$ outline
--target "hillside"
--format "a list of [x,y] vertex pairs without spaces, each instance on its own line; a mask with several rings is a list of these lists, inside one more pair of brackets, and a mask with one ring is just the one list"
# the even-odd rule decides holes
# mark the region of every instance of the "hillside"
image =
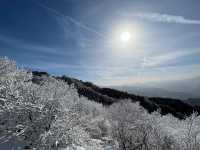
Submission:
[[[172,114],[177,117],[179,118],[183,118],[191,114],[195,111],[200,112],[200,111],[199,107],[195,106],[195,107],[181,100],[177,99],[168,98],[152,97],[148,97],[136,95],[121,91],[109,88],[102,88],[89,82],[86,82],[76,79],[65,76],[61,76],[63,77],[53,77],[57,79],[64,81],[69,84],[73,84],[77,90],[80,96],[84,96],[88,98],[90,100],[98,102],[103,104],[104,105],[110,105],[121,100],[126,99],[131,99],[133,102],[138,101],[142,107],[143,106],[148,112],[152,112],[155,111],[159,109],[163,115],[166,114]],[[45,72],[43,72],[33,71],[33,82],[37,83],[41,83],[43,79],[44,76],[49,76],[49,74]]]
[[[45,72],[35,72],[18,69],[15,62],[6,59],[0,59],[0,149],[8,150],[15,149],[64,150],[128,150],[136,149],[147,150],[177,150],[200,149],[200,127],[200,117],[197,112],[191,113],[198,108],[184,103],[180,100],[176,99],[149,97],[140,96],[107,88],[101,88],[91,83],[64,76],[60,77],[52,76]],[[167,115],[161,115],[160,112]],[[153,111],[159,109],[161,111]]]

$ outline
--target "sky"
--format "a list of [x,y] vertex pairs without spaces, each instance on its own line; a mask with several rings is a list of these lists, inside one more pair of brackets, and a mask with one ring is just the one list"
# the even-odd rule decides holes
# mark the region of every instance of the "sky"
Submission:
[[[65,75],[87,81],[93,82],[99,85],[117,85],[138,84],[152,82],[156,82],[191,78],[200,76],[200,0],[58,0],[0,0],[0,57],[7,57],[16,61],[18,66],[24,68],[48,72],[54,75]],[[123,32],[129,33],[131,38],[126,42],[120,39]]]

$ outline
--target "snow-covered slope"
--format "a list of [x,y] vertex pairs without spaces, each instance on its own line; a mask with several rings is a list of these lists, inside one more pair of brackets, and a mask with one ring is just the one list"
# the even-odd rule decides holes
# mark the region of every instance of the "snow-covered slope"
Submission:
[[[17,69],[15,63],[7,59],[0,59],[0,149],[7,150],[25,149],[34,150],[130,150],[134,149],[147,150],[196,150],[200,149],[200,117],[196,112],[182,121],[169,114],[162,116],[160,110],[150,113],[143,107],[140,104],[143,98],[149,103],[154,103],[162,107],[164,111],[172,110],[176,106],[178,111],[184,107],[186,112],[191,111],[192,107],[177,100],[167,101],[163,104],[163,99],[155,98],[150,98],[141,97],[110,89],[102,89],[89,83],[85,83],[77,81],[80,85],[87,86],[82,89],[82,93],[78,93],[77,85],[73,84],[69,84],[62,80],[51,76],[44,76],[35,82],[31,72]],[[100,95],[103,95],[118,101],[105,106],[95,100],[90,100],[84,96],[84,89],[88,89],[87,94],[93,90]],[[121,98],[131,98],[124,100]]]

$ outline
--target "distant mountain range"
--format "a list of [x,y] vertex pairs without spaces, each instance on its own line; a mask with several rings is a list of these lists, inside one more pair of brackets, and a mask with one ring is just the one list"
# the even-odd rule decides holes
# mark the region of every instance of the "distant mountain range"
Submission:
[[186,102],[191,105],[196,106],[200,106],[200,98],[190,98],[185,101]]
[[[134,102],[138,101],[148,112],[152,112],[158,110],[158,108],[161,112],[161,114],[166,114],[170,113],[179,118],[184,118],[184,117],[189,115],[195,111],[199,112],[200,114],[200,107],[196,106],[193,106],[178,99],[167,98],[157,97],[151,97],[141,96],[133,94],[131,94],[127,92],[114,89],[110,88],[102,88],[89,82],[86,82],[76,79],[65,76],[61,76],[63,77],[53,77],[59,80],[61,80],[69,84],[73,84],[77,90],[80,96],[84,96],[91,100],[101,103],[104,105],[110,105],[114,103],[125,99],[129,99],[133,101]],[[44,72],[33,71],[33,82],[40,85],[45,78],[50,76],[48,73]],[[157,91],[155,90],[155,92],[159,92]]]
[[186,93],[191,94],[190,97],[197,98],[199,98],[200,96],[200,77],[195,77],[197,78],[192,78],[188,79],[180,80],[168,82],[167,84],[165,83],[161,84],[160,86],[166,89],[169,89],[173,91],[178,91]]
[[132,93],[145,96],[152,97],[164,97],[162,98],[168,97],[172,98],[185,100],[189,98],[190,97],[192,97],[192,94],[187,94],[183,92],[176,92],[170,91],[160,88],[150,87],[134,86],[111,86],[111,88],[117,89],[123,91],[125,91],[129,93]]
[[136,85],[122,86],[112,86],[111,88],[129,92],[129,93],[133,93],[137,94],[142,95],[153,97],[167,97],[179,99],[186,100],[190,98],[196,98],[196,99],[200,98],[200,77],[196,77],[196,78],[187,79],[183,80],[169,81],[164,82],[150,83],[147,85],[140,85],[134,86]]

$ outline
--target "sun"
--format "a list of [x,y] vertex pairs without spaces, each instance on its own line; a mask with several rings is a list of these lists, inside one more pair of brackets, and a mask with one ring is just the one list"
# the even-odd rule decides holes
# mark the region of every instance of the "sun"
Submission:
[[133,52],[133,48],[140,44],[141,38],[144,34],[141,30],[138,24],[136,23],[121,23],[117,22],[111,29],[107,37],[109,45],[113,47],[114,51],[118,51],[118,50],[122,52],[127,52],[132,50]]
[[131,36],[130,32],[126,31],[122,32],[121,32],[120,36],[120,40],[125,43],[129,42],[131,38]]

